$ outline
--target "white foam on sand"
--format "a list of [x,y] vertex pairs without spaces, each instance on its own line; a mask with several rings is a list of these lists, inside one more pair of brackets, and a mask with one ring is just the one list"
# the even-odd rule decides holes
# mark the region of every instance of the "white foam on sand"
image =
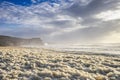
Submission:
[[82,53],[84,54],[73,54],[65,52],[65,53],[60,52],[56,51],[38,48],[30,48],[4,47],[0,47],[0,79],[5,80],[120,80],[120,56],[116,56],[106,55],[108,56],[102,55],[92,55],[94,54],[88,55],[83,52]]

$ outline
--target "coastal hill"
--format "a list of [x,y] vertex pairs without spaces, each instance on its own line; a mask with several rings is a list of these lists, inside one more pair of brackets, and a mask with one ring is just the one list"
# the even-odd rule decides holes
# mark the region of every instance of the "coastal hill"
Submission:
[[43,45],[43,41],[39,38],[33,38],[29,39],[19,38],[15,37],[7,36],[0,35],[0,46],[16,46],[29,45],[35,45],[40,46],[38,45]]

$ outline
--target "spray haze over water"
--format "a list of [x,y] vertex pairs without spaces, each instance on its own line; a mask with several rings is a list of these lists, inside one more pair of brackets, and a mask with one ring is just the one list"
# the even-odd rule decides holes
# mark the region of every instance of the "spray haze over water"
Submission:
[[49,44],[44,47],[50,49],[51,49],[64,52],[68,52],[79,53],[81,54],[81,52],[85,52],[91,54],[98,54],[96,53],[101,54],[109,54],[120,55],[120,43],[98,43],[100,44],[97,43],[95,44],[66,44],[68,45],[60,44]]

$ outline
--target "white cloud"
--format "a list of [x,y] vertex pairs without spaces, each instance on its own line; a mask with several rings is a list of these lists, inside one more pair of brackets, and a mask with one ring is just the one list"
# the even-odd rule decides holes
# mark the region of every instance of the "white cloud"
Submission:
[[39,5],[31,6],[29,7],[19,6],[12,4],[8,3],[4,3],[2,4],[3,6],[4,7],[0,8],[0,13],[1,11],[0,15],[0,19],[5,19],[5,22],[8,23],[23,24],[33,24],[31,25],[36,24],[40,24],[41,20],[43,22],[50,19],[48,18],[50,17],[46,17],[46,15],[50,15],[50,14],[54,13],[54,8],[53,8],[49,5],[46,3]]
[[[95,15],[94,18],[101,19],[103,21],[107,21],[116,20],[120,19],[120,2],[118,1],[117,3],[112,6],[114,7],[111,7],[107,10],[103,12],[103,11]],[[108,3],[113,2],[114,4],[114,1],[112,0],[108,0],[110,1],[105,1],[105,3]]]
[[[39,28],[38,31],[41,27],[42,28],[46,29],[46,31],[52,29],[50,30],[54,30],[49,34],[52,35],[57,35],[58,33],[62,34],[60,33],[66,32],[70,32],[77,29],[81,28],[80,21],[81,23],[83,19],[81,17],[77,18],[75,18],[69,15],[64,15],[66,14],[61,13],[62,8],[66,8],[66,5],[69,5],[63,1],[59,4],[55,4],[54,2],[54,7],[53,7],[47,2],[42,3],[37,5],[32,5],[29,7],[15,5],[10,3],[6,3],[6,2],[1,4],[2,6],[2,8],[0,8],[0,19],[4,19],[6,20],[1,22],[3,22],[11,24],[18,24],[22,26],[24,29],[25,25],[27,28],[33,26],[35,27],[33,28]],[[58,25],[55,25],[57,20],[58,24],[59,23],[63,22],[63,24]],[[68,21],[65,25],[64,22],[64,21]],[[64,3],[66,4],[61,4]],[[60,26],[62,25],[62,27]],[[50,24],[51,23],[53,24]]]
[[69,34],[70,33],[75,31],[79,29],[86,28],[88,26],[76,25],[74,27],[70,27],[62,29],[61,29],[50,34],[50,36],[54,37],[63,35],[67,33]]
[[[61,4],[59,4],[53,3],[54,6],[51,6],[50,3],[46,2],[36,5],[32,5],[29,7],[15,5],[11,3],[5,2],[4,2],[0,5],[3,7],[0,7],[0,13],[1,11],[0,15],[0,19],[4,19],[5,21],[3,22],[8,23],[23,24],[40,25],[40,24],[45,22],[49,22],[53,20],[58,17],[59,20],[60,18],[56,15],[59,15],[61,7],[65,5]],[[63,15],[62,15],[60,16],[65,16]]]
[[92,1],[94,0],[79,0],[80,2],[81,7],[82,6],[86,6],[87,5]]
[[116,9],[118,10],[110,10],[103,12],[102,12],[99,14],[95,15],[95,18],[102,19],[103,21],[107,21],[120,19],[120,9]]
[[[93,8],[94,7],[98,5],[98,6],[99,7],[105,4],[101,1],[95,0],[71,0],[71,2],[69,3],[64,0],[60,0],[60,3],[53,3],[45,2],[35,5],[34,4],[32,5],[28,7],[13,4],[4,2],[0,6],[3,6],[1,7],[0,8],[0,22],[2,22],[8,24],[19,24],[19,28],[13,29],[8,30],[8,32],[12,32],[10,33],[21,36],[25,35],[24,36],[29,34],[29,36],[41,35],[47,39],[48,39],[48,37],[53,39],[53,40],[58,38],[58,39],[62,38],[74,39],[81,39],[81,40],[93,38],[93,39],[100,36],[101,37],[112,31],[113,29],[114,28],[110,29],[106,26],[108,26],[107,21],[110,25],[113,23],[109,22],[111,23],[108,22],[112,20],[116,20],[120,19],[120,9],[118,5],[115,5],[118,7],[112,6],[114,5],[109,5],[109,9],[108,11],[108,5],[107,8],[103,9],[105,6],[104,6],[100,8]],[[112,0],[108,1],[104,3],[109,3],[114,0]],[[33,2],[34,3],[39,0],[32,0]],[[104,10],[107,9],[104,13],[102,10]],[[115,9],[110,7],[115,7]],[[97,14],[98,12],[102,12],[98,14]],[[68,11],[68,7],[70,11]],[[94,20],[93,17],[90,16],[94,16]],[[104,21],[104,23],[102,22],[100,21]],[[114,6],[116,3],[115,1]],[[100,2],[99,6],[98,4]],[[115,21],[114,24],[116,23],[117,24]],[[85,23],[86,25],[86,26],[84,25]],[[2,31],[0,32],[1,34],[2,32]],[[107,25],[102,25],[105,24]]]
[[33,2],[31,3],[36,3],[38,1],[36,0],[30,0]]

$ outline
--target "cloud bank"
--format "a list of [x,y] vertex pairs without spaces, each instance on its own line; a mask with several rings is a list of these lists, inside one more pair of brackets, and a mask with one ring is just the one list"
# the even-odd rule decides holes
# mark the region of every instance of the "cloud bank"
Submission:
[[[31,0],[32,4],[29,6],[27,6],[17,5],[6,1],[0,2],[0,34],[7,35],[9,35],[21,37],[42,37],[43,40],[50,42],[80,42],[78,43],[83,42],[81,43],[88,42],[92,43],[95,42],[118,42],[120,41],[120,37],[116,37],[120,34],[120,15],[120,1],[118,0],[60,0],[59,2],[59,0],[52,2],[47,1],[45,2],[39,3],[39,0]],[[113,35],[114,40],[110,39],[112,38]],[[112,33],[112,37],[111,35]]]

